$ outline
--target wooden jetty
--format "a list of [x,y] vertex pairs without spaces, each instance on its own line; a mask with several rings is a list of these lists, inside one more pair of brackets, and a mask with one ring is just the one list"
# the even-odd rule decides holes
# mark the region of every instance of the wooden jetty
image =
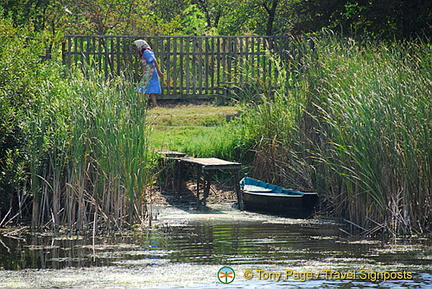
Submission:
[[[180,189],[180,184],[183,182],[184,174],[182,173],[185,165],[189,165],[195,167],[197,187],[197,206],[202,205],[206,208],[207,197],[209,196],[210,188],[213,176],[216,171],[221,170],[225,170],[232,171],[235,177],[235,189],[237,196],[238,203],[241,204],[241,195],[239,182],[241,177],[240,172],[242,165],[241,163],[228,161],[226,160],[215,158],[204,158],[182,157],[176,157],[171,159],[177,160],[177,191],[181,190]],[[201,192],[200,188],[201,184],[201,177],[203,177],[203,186],[202,199],[200,199]]]

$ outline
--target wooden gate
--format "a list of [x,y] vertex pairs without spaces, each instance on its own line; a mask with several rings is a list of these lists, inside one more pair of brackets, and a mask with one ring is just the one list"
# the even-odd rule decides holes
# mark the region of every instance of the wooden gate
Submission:
[[218,36],[214,37],[200,36],[110,36],[66,35],[62,50],[63,62],[69,67],[76,65],[83,65],[104,72],[106,76],[124,74],[130,76],[137,80],[140,69],[137,53],[132,42],[137,39],[145,39],[152,47],[165,75],[162,82],[163,94],[160,98],[170,99],[187,98],[210,98],[216,96],[225,96],[238,86],[250,83],[257,79],[267,88],[272,88],[278,72],[274,62],[269,59],[271,55],[278,55],[283,61],[287,56],[292,38],[285,36]]

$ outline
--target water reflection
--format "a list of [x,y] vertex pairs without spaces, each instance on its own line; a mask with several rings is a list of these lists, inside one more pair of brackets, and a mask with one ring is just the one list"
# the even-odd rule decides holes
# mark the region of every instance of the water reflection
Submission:
[[124,259],[163,259],[172,262],[203,264],[288,264],[294,264],[310,260],[326,260],[333,262],[346,259],[388,263],[397,262],[401,264],[429,264],[432,252],[421,246],[416,247],[396,246],[391,249],[385,248],[380,242],[349,242],[342,239],[336,227],[332,225],[309,226],[263,223],[259,222],[223,222],[217,223],[193,222],[183,226],[174,226],[168,229],[155,229],[139,233],[96,239],[94,248],[92,238],[80,237],[61,238],[48,234],[33,235],[24,242],[18,242],[12,239],[4,241],[10,252],[3,245],[0,249],[1,266],[6,269],[35,268],[51,268],[95,266],[105,266]]
[[[430,266],[432,258],[432,250],[430,246],[420,245],[386,246],[378,242],[350,241],[343,238],[338,231],[338,227],[331,223],[280,224],[261,221],[192,221],[182,225],[167,226],[142,232],[134,232],[121,236],[98,237],[94,243],[91,237],[60,237],[49,234],[36,234],[28,237],[23,241],[3,237],[0,247],[0,266],[8,271],[26,268],[55,269],[70,267],[119,266],[157,266],[169,263],[186,263],[196,265],[212,265],[223,264],[233,266],[244,266],[248,265],[252,268],[263,265],[288,268],[303,267],[325,268],[331,267],[346,271],[378,266],[392,265],[395,271],[399,268],[410,268],[417,273],[413,280],[400,281],[398,286],[407,282],[413,286],[419,283],[428,285],[432,280]],[[328,289],[340,285],[336,279],[325,283]],[[355,281],[349,280],[344,283],[346,288],[356,288]],[[308,287],[321,280],[309,280]],[[261,282],[259,287],[268,285]],[[253,285],[252,280],[248,285]]]

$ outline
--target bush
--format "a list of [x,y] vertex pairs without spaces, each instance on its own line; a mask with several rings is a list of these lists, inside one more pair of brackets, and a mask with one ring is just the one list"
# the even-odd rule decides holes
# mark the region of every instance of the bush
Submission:
[[0,216],[7,214],[12,206],[14,212],[17,212],[19,206],[24,204],[24,200],[18,201],[16,191],[22,187],[26,176],[25,165],[26,156],[23,151],[25,144],[26,131],[24,127],[27,112],[35,109],[35,103],[38,97],[38,90],[42,81],[39,75],[44,66],[39,55],[42,50],[41,46],[34,38],[28,37],[23,37],[22,31],[13,27],[10,21],[0,18],[0,128],[0,197]]

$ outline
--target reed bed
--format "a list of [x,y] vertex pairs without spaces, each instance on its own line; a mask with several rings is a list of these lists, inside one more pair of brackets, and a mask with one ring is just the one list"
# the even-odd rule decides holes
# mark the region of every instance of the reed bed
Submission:
[[[237,89],[242,115],[229,123],[207,118],[199,130],[188,127],[176,128],[172,138],[166,130],[164,140],[155,132],[151,141],[146,106],[125,77],[107,79],[90,70],[74,69],[67,75],[55,60],[43,62],[34,53],[41,53],[44,47],[36,40],[20,38],[10,24],[1,22],[0,39],[1,64],[7,68],[0,71],[1,114],[0,141],[5,150],[1,151],[0,226],[31,214],[33,228],[50,227],[57,231],[65,227],[70,232],[116,228],[144,221],[148,215],[145,196],[154,179],[155,162],[151,151],[152,144],[170,145],[169,149],[179,149],[197,156],[215,156],[241,161],[248,166],[249,148],[254,152],[254,176],[270,182],[302,190],[314,190],[320,193],[322,211],[345,219],[365,236],[380,233],[390,236],[430,232],[432,220],[432,46],[420,41],[407,43],[387,44],[358,43],[350,39],[339,39],[331,35],[294,39],[292,47],[280,60],[268,52],[266,66],[276,67],[278,72],[271,82],[261,77],[265,67],[255,68],[249,75],[240,75]],[[239,62],[236,73],[247,73],[249,62]]]
[[106,80],[104,76],[93,74],[90,70],[85,76],[77,68],[74,74],[63,80],[54,76],[45,78],[39,89],[39,96],[35,109],[31,110],[27,116],[26,129],[27,140],[26,153],[29,157],[30,192],[22,192],[23,195],[31,193],[33,197],[32,210],[32,223],[34,228],[45,227],[50,224],[55,230],[66,227],[70,232],[91,230],[94,234],[100,228],[121,230],[125,225],[144,221],[147,216],[145,192],[153,180],[152,171],[152,155],[149,149],[145,104],[140,102],[133,86],[122,78]]
[[[262,101],[251,104],[244,120],[246,130],[244,134],[256,140],[255,175],[270,181],[276,181],[281,184],[306,190],[318,190],[321,194],[323,208],[335,215],[345,218],[366,236],[379,232],[391,236],[430,232],[432,211],[432,138],[432,84],[431,45],[420,42],[375,45],[370,43],[358,45],[354,40],[340,40],[333,36],[301,39],[297,44],[303,51],[299,66],[289,62],[279,65],[279,88],[273,97],[263,97]],[[292,86],[286,89],[286,82],[292,82]]]
[[126,226],[144,222],[148,216],[146,201],[149,186],[154,182],[154,158],[149,146],[146,102],[135,91],[135,85],[126,80],[132,77],[121,76],[107,79],[105,75],[100,74],[82,65],[66,72],[58,54],[53,49],[52,59],[46,59],[44,37],[41,33],[24,38],[29,32],[14,27],[10,21],[0,18],[0,65],[0,148],[0,227],[8,225],[24,225],[31,222],[33,228],[75,233],[91,232],[95,234],[101,229],[111,229],[120,230]]

